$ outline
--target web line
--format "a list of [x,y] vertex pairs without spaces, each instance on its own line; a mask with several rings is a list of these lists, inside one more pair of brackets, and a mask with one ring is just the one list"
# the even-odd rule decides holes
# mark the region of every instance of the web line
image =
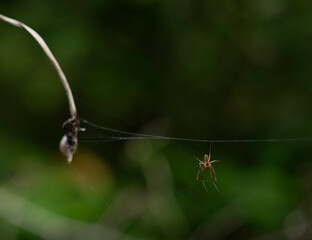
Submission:
[[312,141],[312,137],[306,137],[284,138],[280,138],[258,139],[208,139],[186,138],[172,137],[146,134],[136,133],[124,131],[119,130],[102,126],[91,122],[79,116],[79,120],[84,123],[96,128],[110,132],[118,133],[126,135],[131,135],[124,137],[102,137],[98,138],[96,137],[92,139],[92,141],[99,142],[103,141],[104,142],[110,140],[139,140],[167,140],[178,141],[193,142],[216,143],[251,143],[274,142],[303,142]]

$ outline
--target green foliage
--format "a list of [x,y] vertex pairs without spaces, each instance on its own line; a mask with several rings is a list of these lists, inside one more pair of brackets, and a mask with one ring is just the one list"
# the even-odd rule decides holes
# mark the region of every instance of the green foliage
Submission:
[[[216,192],[207,171],[205,175],[208,192],[204,190],[201,182],[195,182],[199,164],[193,156],[201,157],[210,150],[208,143],[191,143],[157,140],[105,142],[98,144],[81,141],[73,162],[74,169],[68,166],[58,150],[58,142],[62,135],[61,123],[69,117],[65,94],[57,75],[39,46],[25,31],[0,22],[0,176],[0,239],[88,239],[120,239],[287,239],[308,239],[311,186],[310,142],[235,144],[221,143],[212,145],[212,157],[223,162],[214,164],[222,197]],[[310,103],[312,86],[310,79],[312,48],[311,14],[312,6],[309,1],[204,1],[198,0],[170,1],[80,1],[76,2],[27,0],[29,1],[1,1],[1,14],[17,19],[34,28],[47,42],[70,82],[80,115],[88,120],[106,126],[128,131],[180,137],[214,139],[256,139],[312,136]],[[112,135],[89,127],[82,137],[90,133]]]

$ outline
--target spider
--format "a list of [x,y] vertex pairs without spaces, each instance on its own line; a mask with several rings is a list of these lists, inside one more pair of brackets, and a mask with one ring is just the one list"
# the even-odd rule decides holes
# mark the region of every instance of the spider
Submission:
[[[208,191],[205,184],[203,175],[203,171],[206,169],[209,169],[211,178],[216,189],[220,194],[222,194],[216,185],[216,181],[217,181],[216,175],[214,169],[212,165],[212,163],[217,162],[222,162],[218,160],[216,160],[210,161],[211,157],[211,145],[210,143],[210,148],[209,155],[207,154],[204,155],[204,161],[202,161],[199,159],[194,155],[194,156],[199,162],[200,169],[198,170],[197,179],[196,179],[198,182],[199,174],[200,173],[201,173],[203,186],[204,186],[205,190]],[[213,172],[214,178],[212,175]]]

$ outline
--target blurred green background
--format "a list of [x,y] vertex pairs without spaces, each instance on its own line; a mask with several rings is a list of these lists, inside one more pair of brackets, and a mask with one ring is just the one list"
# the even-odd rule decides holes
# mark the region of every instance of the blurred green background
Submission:
[[[311,239],[312,164],[310,158],[311,142],[277,143],[216,143],[212,145],[212,158],[223,162],[214,164],[218,179],[217,184],[223,195],[218,194],[211,182],[207,171],[205,176],[208,193],[196,179],[198,164],[193,155],[202,158],[209,150],[209,144],[158,140],[94,141],[117,135],[83,124],[88,130],[80,135],[80,145],[70,167],[59,152],[58,144],[63,132],[60,125],[69,117],[67,101],[63,88],[54,69],[36,42],[23,30],[0,21],[0,239],[9,239],[241,239]],[[312,1],[268,0],[257,1],[249,0],[227,1],[183,0],[178,1],[134,0],[47,1],[41,0],[1,1],[1,14],[17,19],[32,27],[45,39],[67,76],[73,91],[79,115],[91,122],[125,131],[189,138],[218,139],[254,139],[304,137],[312,137],[310,102],[312,98],[311,66],[312,62]]]

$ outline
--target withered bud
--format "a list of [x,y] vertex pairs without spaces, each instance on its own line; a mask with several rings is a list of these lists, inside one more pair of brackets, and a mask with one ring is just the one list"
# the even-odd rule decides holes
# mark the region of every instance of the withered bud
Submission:
[[76,150],[78,145],[77,142],[78,141],[77,137],[73,137],[73,138],[69,140],[67,135],[64,135],[61,140],[60,143],[60,149],[61,153],[65,155],[68,163],[71,163],[73,156]]
[[80,130],[79,125],[80,127],[80,121],[75,118],[71,118],[66,121],[65,121],[63,125],[63,129],[65,130],[65,134],[62,138],[60,142],[60,150],[66,157],[68,163],[71,163],[74,154],[77,148],[78,144],[78,131]]

